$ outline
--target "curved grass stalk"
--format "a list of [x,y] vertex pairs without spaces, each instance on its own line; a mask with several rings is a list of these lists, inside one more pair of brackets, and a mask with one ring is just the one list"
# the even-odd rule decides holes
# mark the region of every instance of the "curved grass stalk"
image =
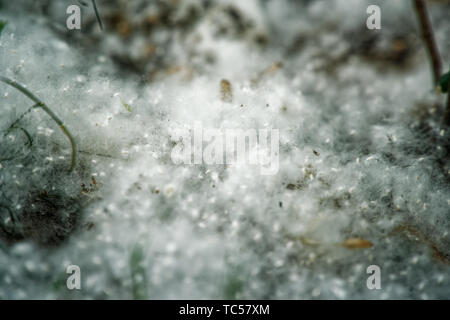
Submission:
[[73,137],[70,132],[65,126],[64,124],[48,106],[27,89],[22,85],[13,80],[0,75],[0,81],[1,81],[15,88],[21,92],[36,104],[32,107],[39,107],[43,109],[57,124],[70,141],[72,150],[71,164],[70,171],[74,169],[76,162],[76,143]]
[[32,147],[33,143],[33,140],[31,136],[27,130],[22,127],[16,126],[9,128],[5,136],[9,134],[11,132],[16,129],[20,130],[24,133],[28,140],[28,141],[25,145],[29,144],[29,147]]
[[6,131],[4,135],[4,137],[5,137],[10,134],[13,130],[18,129],[22,131],[26,136],[27,137],[29,146],[31,147],[33,143],[33,140],[29,132],[22,127],[16,125],[21,121],[21,120],[35,108],[39,107],[39,105],[37,104],[35,104],[19,116],[9,127]]

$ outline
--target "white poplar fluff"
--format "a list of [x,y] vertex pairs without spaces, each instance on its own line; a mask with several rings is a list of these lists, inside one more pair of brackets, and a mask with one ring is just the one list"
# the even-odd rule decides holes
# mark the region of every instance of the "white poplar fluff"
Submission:
[[[0,282],[0,299],[40,298],[122,299],[139,298],[164,299],[213,299],[232,298],[255,299],[404,299],[448,298],[450,293],[450,199],[449,130],[441,126],[426,55],[409,1],[328,0],[306,1],[271,0],[185,1],[173,6],[172,1],[96,1],[103,31],[89,0],[86,7],[75,1],[0,1],[0,20],[8,22],[0,37],[0,74],[25,86],[59,118],[75,138],[78,158],[71,172],[71,144],[52,117],[38,106],[19,118],[35,103],[14,87],[0,81]],[[177,131],[192,127],[198,121],[205,128],[230,129],[279,129],[279,171],[274,175],[262,175],[258,166],[194,165],[174,164],[170,154],[179,141]],[[430,6],[443,61],[450,61],[448,3]],[[81,28],[66,29],[67,7],[75,3],[81,7]],[[366,27],[368,5],[381,7],[381,29]],[[70,291],[66,285],[68,266],[78,266],[81,280]],[[370,270],[379,271],[381,279],[372,280]]]

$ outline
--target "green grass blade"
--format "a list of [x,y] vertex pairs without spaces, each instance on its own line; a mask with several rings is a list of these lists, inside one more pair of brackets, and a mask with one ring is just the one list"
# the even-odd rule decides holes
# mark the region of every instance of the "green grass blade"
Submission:
[[27,145],[28,144],[30,148],[33,144],[33,140],[30,134],[27,130],[22,127],[14,126],[9,129],[5,135],[7,135],[12,132],[12,131],[17,129],[22,131],[25,135],[27,137],[28,141],[25,145]]
[[129,262],[131,271],[132,281],[132,291],[133,299],[140,300],[147,299],[147,279],[145,267],[144,262],[144,252],[142,246],[136,245],[131,253]]
[[103,30],[103,24],[99,13],[97,7],[95,0],[92,0],[93,7],[95,12],[96,17],[100,26],[100,29]]
[[440,87],[441,92],[446,93],[448,92],[448,90],[450,83],[450,71],[449,71],[441,77],[439,85]]
[[34,102],[35,102],[36,106],[41,108],[57,123],[60,128],[70,141],[72,150],[72,154],[70,171],[72,171],[76,164],[76,143],[70,131],[66,128],[64,124],[48,106],[22,85],[10,79],[0,75],[0,81],[1,81],[15,88],[21,92],[29,98]]
[[3,30],[7,24],[7,22],[5,21],[0,20],[0,37],[1,35]]

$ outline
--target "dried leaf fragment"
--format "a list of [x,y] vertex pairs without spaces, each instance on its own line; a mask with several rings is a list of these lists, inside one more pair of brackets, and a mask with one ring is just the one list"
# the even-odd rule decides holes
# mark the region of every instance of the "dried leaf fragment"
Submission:
[[225,79],[222,79],[220,83],[220,87],[221,99],[222,101],[227,103],[231,103],[233,99],[232,88],[230,81]]

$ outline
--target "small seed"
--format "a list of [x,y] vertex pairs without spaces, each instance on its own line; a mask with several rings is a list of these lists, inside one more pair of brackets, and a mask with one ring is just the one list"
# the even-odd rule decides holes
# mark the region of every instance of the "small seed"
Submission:
[[369,248],[373,246],[373,243],[367,240],[360,238],[350,238],[341,243],[341,245],[349,249],[360,249]]

